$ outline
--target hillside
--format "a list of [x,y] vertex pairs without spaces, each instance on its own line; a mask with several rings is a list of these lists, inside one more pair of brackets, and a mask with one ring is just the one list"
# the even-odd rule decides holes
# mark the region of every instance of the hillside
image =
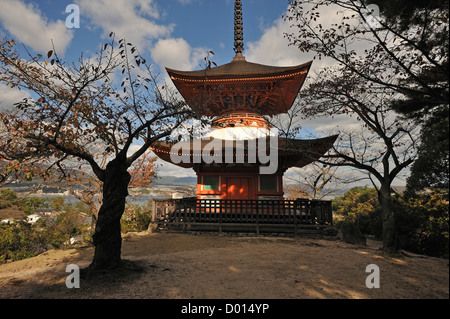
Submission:
[[[396,256],[385,256],[379,249],[379,242],[369,240],[367,246],[355,246],[336,239],[326,239],[275,237],[252,237],[159,233],[150,234],[145,232],[128,234],[124,239],[122,251],[123,258],[133,262],[136,267],[118,272],[110,272],[94,278],[82,279],[80,289],[69,289],[65,287],[66,265],[77,264],[81,269],[88,265],[93,255],[93,247],[82,247],[65,250],[52,250],[33,258],[0,265],[0,298],[88,298],[211,299],[267,299],[412,299],[449,299],[449,275],[448,260],[429,257],[404,252]],[[368,275],[365,271],[368,264],[377,264],[380,270],[380,288],[368,289],[364,283]]]

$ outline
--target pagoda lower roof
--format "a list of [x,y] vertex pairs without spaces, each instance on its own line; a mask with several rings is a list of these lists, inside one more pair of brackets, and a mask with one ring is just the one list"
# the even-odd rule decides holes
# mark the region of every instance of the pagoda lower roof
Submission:
[[[303,139],[289,139],[280,137],[276,137],[278,140],[278,155],[279,169],[284,170],[293,167],[301,168],[317,160],[325,154],[333,145],[338,136],[335,135],[322,138],[305,140]],[[160,158],[165,161],[184,168],[192,168],[199,165],[206,165],[202,159],[202,155],[206,149],[210,150],[211,145],[208,145],[214,140],[213,138],[207,139],[184,141],[178,143],[155,142],[150,149]],[[244,163],[233,163],[234,166],[245,165],[249,164],[248,141],[243,146],[232,140],[225,140],[215,139],[216,145],[220,145],[222,150],[229,150],[232,148],[234,156],[240,151],[244,153]],[[189,162],[184,162],[174,163],[171,157],[175,155],[182,156],[189,158]],[[225,165],[224,153],[219,153],[222,158],[221,164]],[[269,144],[266,145],[267,152],[269,152]],[[177,144],[176,151],[172,147]],[[254,144],[258,145],[256,140]],[[212,150],[210,155],[214,154]],[[258,165],[258,163],[253,164]]]

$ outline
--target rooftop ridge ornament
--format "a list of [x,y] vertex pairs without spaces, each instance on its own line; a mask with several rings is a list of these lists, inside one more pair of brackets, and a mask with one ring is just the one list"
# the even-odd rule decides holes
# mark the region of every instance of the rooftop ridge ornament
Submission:
[[245,59],[242,54],[244,50],[244,44],[243,29],[242,6],[241,0],[237,0],[235,1],[234,10],[234,50],[236,54],[235,58],[233,59],[241,60]]

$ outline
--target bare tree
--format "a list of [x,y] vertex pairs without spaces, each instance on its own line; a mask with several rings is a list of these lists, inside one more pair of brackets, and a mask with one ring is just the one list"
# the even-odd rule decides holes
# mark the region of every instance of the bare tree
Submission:
[[[291,44],[306,52],[311,51],[316,53],[319,59],[325,57],[330,58],[367,82],[388,88],[402,94],[393,98],[396,102],[420,111],[426,111],[436,106],[448,105],[449,84],[448,45],[448,1],[441,0],[410,3],[406,15],[410,15],[411,20],[397,22],[394,17],[400,12],[388,12],[389,7],[406,6],[407,1],[403,3],[381,0],[374,1],[382,6],[381,11],[385,16],[373,11],[373,6],[369,6],[370,1],[358,0],[291,0],[285,19],[291,22],[291,32],[285,34]],[[373,72],[372,63],[376,69],[379,62],[385,62],[385,68],[390,70],[390,76]],[[396,77],[396,81],[392,81],[392,77]]]
[[301,92],[299,100],[301,112],[305,118],[325,116],[330,118],[335,117],[348,117],[353,120],[347,127],[336,127],[335,132],[339,134],[339,138],[330,152],[322,157],[318,162],[325,165],[354,168],[366,173],[373,185],[378,190],[379,198],[382,209],[383,231],[383,241],[385,251],[392,252],[396,250],[395,232],[395,220],[390,191],[392,183],[404,169],[408,167],[414,160],[416,155],[417,133],[417,126],[412,122],[401,117],[390,108],[390,102],[396,93],[389,88],[368,84],[365,80],[351,72],[347,72],[345,68],[328,68],[321,71],[308,87]]
[[320,162],[314,162],[301,169],[297,168],[292,169],[293,174],[284,176],[287,182],[288,180],[287,187],[291,192],[296,188],[297,188],[311,199],[320,199],[331,198],[341,194],[349,185],[361,180],[367,179],[367,176],[358,176],[354,170],[348,169],[344,170],[342,167],[319,163]]
[[[339,138],[333,149],[322,162],[326,164],[352,167],[365,172],[377,189],[382,209],[383,233],[383,249],[387,252],[397,251],[395,221],[390,194],[390,187],[395,178],[414,161],[416,156],[417,126],[393,112],[394,105],[420,101],[432,107],[448,103],[448,25],[442,22],[448,19],[448,3],[440,2],[441,6],[430,11],[418,12],[425,19],[419,19],[409,27],[403,28],[371,11],[365,0],[302,0],[291,2],[285,19],[291,22],[292,32],[285,35],[299,50],[316,52],[318,58],[329,58],[336,66],[320,71],[307,90],[302,90],[302,113],[306,116],[347,116],[354,119],[354,125],[345,130],[339,129]],[[437,76],[430,76],[430,69]]]

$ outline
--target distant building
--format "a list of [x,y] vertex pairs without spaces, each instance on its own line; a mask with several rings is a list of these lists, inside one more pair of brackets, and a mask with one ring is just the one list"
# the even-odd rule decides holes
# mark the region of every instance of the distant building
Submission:
[[406,186],[391,186],[391,194],[396,194],[400,195],[406,191]]
[[36,210],[36,213],[45,216],[55,216],[60,214],[61,213],[53,209],[49,208],[41,208]]
[[32,214],[27,216],[25,221],[28,223],[33,224],[37,222],[37,221],[43,217],[41,214],[35,213],[36,214]]
[[12,224],[16,222],[17,222],[17,220],[13,218],[5,218],[6,219],[2,219],[0,222],[2,224]]
[[180,199],[184,198],[184,194],[180,193],[172,193],[172,199]]

